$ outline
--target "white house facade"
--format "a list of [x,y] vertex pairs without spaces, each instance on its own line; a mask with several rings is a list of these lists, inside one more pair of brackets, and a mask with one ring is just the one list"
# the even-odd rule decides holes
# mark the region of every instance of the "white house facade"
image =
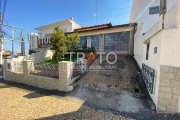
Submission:
[[180,0],[134,0],[133,3],[131,14],[130,18],[129,23],[138,23],[138,29],[141,25],[143,26],[141,32],[141,34],[148,32],[149,30],[150,29],[158,22],[159,18],[160,15],[159,15],[161,11],[159,10],[162,9],[161,4],[162,6],[161,2],[165,1],[166,3],[166,11],[169,11],[171,7],[179,1],[180,1]]
[[49,40],[50,36],[53,31],[55,27],[59,25],[61,30],[62,30],[65,32],[63,33],[70,32],[74,31],[74,29],[81,28],[82,26],[78,24],[78,23],[73,20],[73,18],[70,18],[59,22],[58,22],[46,25],[35,28],[35,29],[40,31],[39,36],[39,38],[37,42],[35,42],[33,43],[35,43],[34,46],[36,46],[36,43],[38,43],[38,47],[48,47],[50,42]]
[[156,106],[156,110],[159,112],[163,112],[174,113],[180,112],[180,75],[179,77],[180,71],[180,41],[180,0],[134,0],[130,20],[130,22],[137,22],[137,29],[135,33],[134,40],[134,57],[142,71],[142,76],[151,97]]

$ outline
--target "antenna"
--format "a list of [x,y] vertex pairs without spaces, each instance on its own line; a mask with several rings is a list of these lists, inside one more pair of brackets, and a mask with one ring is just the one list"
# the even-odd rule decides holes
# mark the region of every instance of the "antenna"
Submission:
[[96,14],[92,14],[96,17],[96,26],[97,24],[97,6],[98,0],[96,0],[94,4],[96,4]]

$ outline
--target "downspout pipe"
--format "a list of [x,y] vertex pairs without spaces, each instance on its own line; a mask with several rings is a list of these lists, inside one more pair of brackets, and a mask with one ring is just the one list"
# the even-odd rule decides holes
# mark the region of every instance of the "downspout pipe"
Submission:
[[163,20],[162,29],[164,29],[164,22],[165,14],[167,11],[167,0],[160,0],[160,16],[163,15]]

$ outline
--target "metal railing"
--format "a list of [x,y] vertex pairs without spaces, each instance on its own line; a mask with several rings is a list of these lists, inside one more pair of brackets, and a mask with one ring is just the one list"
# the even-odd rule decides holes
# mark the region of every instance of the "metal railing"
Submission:
[[147,88],[152,95],[153,93],[154,84],[155,70],[151,68],[144,64],[142,64],[142,71],[143,79],[145,83]]
[[11,62],[10,66],[11,72],[19,73],[23,73],[23,63],[21,62]]
[[29,66],[32,67],[31,72],[31,74],[42,76],[55,78],[59,78],[59,65],[57,64],[34,64],[34,66]]

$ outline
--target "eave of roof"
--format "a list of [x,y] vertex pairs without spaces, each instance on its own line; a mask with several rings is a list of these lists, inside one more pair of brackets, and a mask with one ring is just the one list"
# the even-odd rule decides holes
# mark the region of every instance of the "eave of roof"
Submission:
[[112,24],[111,23],[107,23],[107,24],[96,25],[94,26],[86,27],[75,29],[74,32],[88,31],[92,30],[105,28],[112,27]]
[[118,25],[112,26],[112,24],[110,23],[106,24],[105,24],[93,26],[82,28],[76,29],[72,32],[67,32],[64,34],[70,34],[78,32],[85,32],[89,31],[100,30],[114,28],[122,27],[135,26],[137,25],[137,23],[133,23]]

